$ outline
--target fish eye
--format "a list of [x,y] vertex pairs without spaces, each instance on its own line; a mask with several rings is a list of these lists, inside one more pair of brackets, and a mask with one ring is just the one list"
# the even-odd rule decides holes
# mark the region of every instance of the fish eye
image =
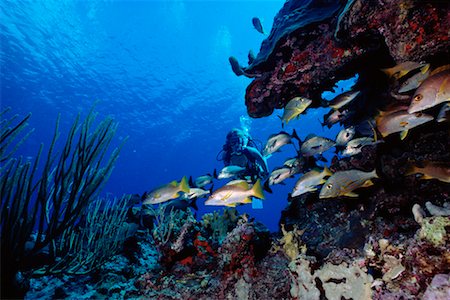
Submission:
[[415,96],[413,100],[417,102],[421,101],[423,99],[423,95],[421,94],[419,94]]
[[420,118],[421,116],[422,118],[423,113],[421,112],[419,112],[415,114],[415,116]]
[[326,187],[328,189],[330,189],[334,186],[332,184],[328,184]]

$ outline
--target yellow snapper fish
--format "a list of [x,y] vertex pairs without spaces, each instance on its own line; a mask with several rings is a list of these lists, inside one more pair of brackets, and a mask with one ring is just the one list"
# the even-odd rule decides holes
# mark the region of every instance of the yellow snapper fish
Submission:
[[361,187],[367,187],[373,185],[372,178],[379,178],[374,169],[372,172],[366,172],[356,169],[352,169],[354,170],[339,171],[330,176],[327,181],[323,185],[319,195],[319,199],[329,198],[333,198],[341,196],[354,197],[358,197],[358,195],[352,191]]
[[422,82],[422,83],[415,92],[412,98],[411,103],[408,109],[408,113],[413,113],[421,111],[435,106],[441,103],[450,101],[450,70],[446,70],[432,75]]
[[308,107],[312,102],[312,100],[302,97],[295,97],[288,102],[284,108],[283,116],[281,117],[280,118],[283,124],[288,124],[288,122],[294,119],[299,117]]
[[450,119],[450,103],[446,102],[441,108],[436,119],[437,122],[448,122]]
[[409,61],[407,61],[390,68],[381,69],[381,71],[385,73],[389,78],[399,79],[407,74],[412,71],[425,66],[425,63],[420,63]]
[[401,110],[392,113],[381,115],[376,118],[376,123],[378,131],[381,133],[382,137],[385,137],[393,133],[400,132],[400,136],[402,140],[407,136],[408,130],[433,120],[433,116],[421,113],[413,113],[411,114],[407,111]]
[[292,192],[291,197],[295,197],[301,195],[305,193],[312,192],[317,190],[317,186],[322,184],[326,182],[325,177],[332,175],[332,172],[325,166],[321,172],[319,169],[314,169],[304,174],[296,183]]
[[234,207],[238,204],[252,203],[251,197],[255,197],[260,199],[264,199],[263,191],[259,178],[251,188],[248,183],[244,181],[242,181],[232,184],[227,184],[213,192],[210,196],[205,202],[205,205],[218,206],[223,206]]
[[168,184],[162,186],[155,189],[148,193],[143,201],[143,204],[156,204],[165,202],[179,197],[181,192],[185,193],[189,193],[190,189],[188,182],[186,177],[184,175],[179,184],[177,181],[173,181]]
[[288,144],[292,144],[292,139],[294,138],[300,141],[300,140],[294,128],[292,135],[291,135],[286,132],[282,131],[277,134],[272,134],[274,135],[269,136],[268,140],[262,152],[263,156],[268,156],[276,152],[283,146]]
[[399,93],[403,93],[408,92],[417,88],[424,80],[430,76],[430,64],[426,64],[425,66],[421,68],[419,72],[415,74],[402,83],[398,91]]
[[423,174],[420,179],[436,179],[443,182],[450,183],[450,163],[442,162],[423,162],[423,167],[419,167],[413,164],[406,172],[406,176],[419,173]]
[[328,102],[328,106],[333,108],[334,110],[338,110],[352,101],[360,94],[360,91],[349,91],[336,96],[335,98]]

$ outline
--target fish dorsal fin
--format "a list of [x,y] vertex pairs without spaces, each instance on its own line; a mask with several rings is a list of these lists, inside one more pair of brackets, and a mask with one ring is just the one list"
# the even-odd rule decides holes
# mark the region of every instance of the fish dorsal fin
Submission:
[[249,190],[249,186],[247,182],[243,180],[243,181],[238,182],[230,184],[232,186],[234,186],[242,188],[247,190],[248,188]]
[[448,65],[444,65],[433,70],[430,74],[430,76],[432,76],[441,72],[448,70],[450,70],[450,64],[446,64]]
[[312,133],[310,134],[308,134],[305,139],[305,141],[306,141],[317,136],[318,135],[316,135]]
[[430,64],[426,64],[425,66],[420,69],[420,72],[423,74],[427,74],[425,73],[429,72],[430,66]]
[[177,186],[178,184],[179,183],[175,180],[171,182],[168,184],[171,186]]

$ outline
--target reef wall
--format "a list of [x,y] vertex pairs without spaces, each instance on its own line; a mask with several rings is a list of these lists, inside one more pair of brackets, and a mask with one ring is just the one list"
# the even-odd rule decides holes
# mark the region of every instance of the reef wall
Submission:
[[274,19],[273,28],[268,38],[263,42],[259,53],[252,64],[243,69],[246,76],[255,78],[247,88],[245,101],[249,115],[253,117],[263,117],[271,114],[275,108],[282,108],[292,98],[299,95],[310,98],[314,101],[311,107],[321,106],[320,94],[334,85],[337,80],[359,74],[363,80],[370,80],[379,69],[404,61],[426,61],[431,63],[448,59],[449,39],[448,31],[450,18],[448,4],[442,1],[383,0],[373,1],[349,0],[347,4],[343,1],[288,1]]

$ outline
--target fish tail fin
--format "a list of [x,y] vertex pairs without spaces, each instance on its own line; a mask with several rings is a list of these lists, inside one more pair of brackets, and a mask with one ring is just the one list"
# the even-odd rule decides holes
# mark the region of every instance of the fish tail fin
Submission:
[[252,193],[254,197],[261,199],[265,199],[263,192],[263,191],[260,180],[259,178],[253,186],[252,189]]
[[396,71],[395,70],[394,72],[392,68],[386,68],[384,69],[380,69],[380,71],[382,71],[384,73],[390,78],[393,76]]
[[323,171],[324,175],[324,177],[327,176],[331,176],[333,174],[325,164]]
[[284,122],[282,117],[278,115],[277,116],[281,121],[281,125],[283,129],[284,127]]
[[264,184],[264,190],[270,193],[274,193],[273,192],[270,187],[269,185],[269,181],[267,179]]
[[196,203],[198,198],[194,198],[191,203],[190,205],[194,210],[198,211],[198,208],[197,203]]
[[324,121],[323,123],[318,117],[318,122],[321,124],[322,128],[322,129],[326,126],[326,122]]
[[184,175],[180,182],[180,190],[185,193],[188,193],[190,189],[187,179],[186,175],[185,177]]
[[409,163],[407,167],[406,171],[404,175],[407,176],[419,173],[420,169],[418,167],[411,163]]
[[377,170],[375,169],[370,173],[372,174],[370,174],[372,178],[379,178],[378,173],[377,175]]
[[191,177],[190,175],[189,180],[188,182],[189,186],[194,187],[195,186],[193,180],[192,175]]
[[295,129],[293,129],[293,132],[291,136],[293,136],[291,137],[296,139],[301,143],[302,142],[297,133]]
[[213,178],[218,179],[217,171],[218,170],[214,169],[213,174]]

